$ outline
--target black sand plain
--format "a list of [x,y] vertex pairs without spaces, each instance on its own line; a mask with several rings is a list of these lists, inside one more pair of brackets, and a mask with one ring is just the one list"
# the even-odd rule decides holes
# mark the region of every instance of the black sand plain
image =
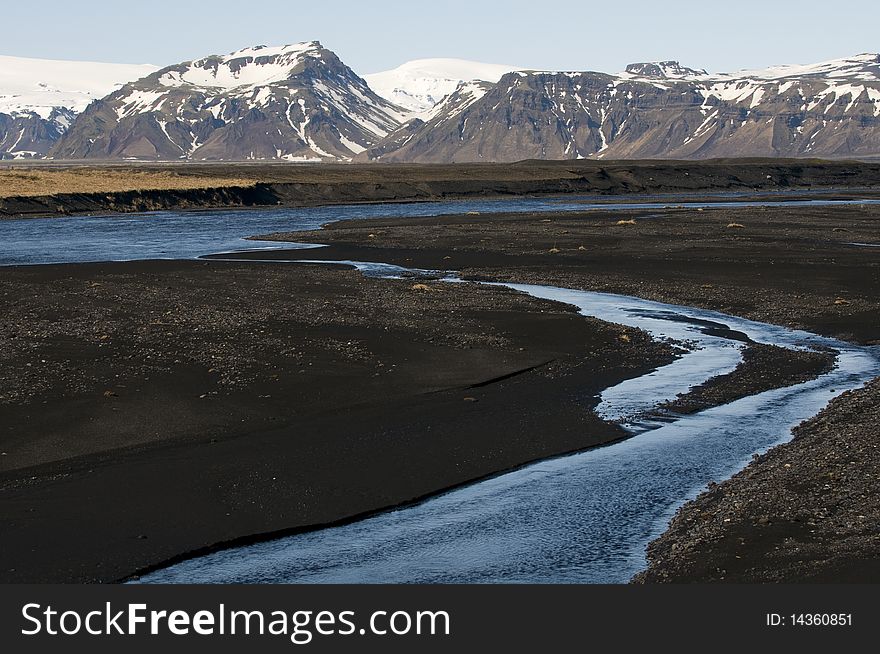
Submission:
[[[5,268],[0,275],[0,431],[0,533],[4,550],[0,582],[113,582],[188,553],[346,520],[545,457],[613,441],[626,435],[592,415],[590,398],[609,385],[668,362],[677,354],[673,345],[652,343],[643,333],[579,317],[568,307],[477,284],[452,285],[428,280],[371,280],[343,267],[210,261],[154,262]],[[320,258],[380,261],[422,268],[459,270],[466,278],[534,282],[620,293],[712,309],[806,329],[864,344],[880,343],[880,250],[851,243],[878,243],[877,207],[684,209],[652,211],[463,216],[334,224],[323,230],[271,238],[328,243]],[[878,479],[827,458],[831,432],[858,452],[858,466],[877,471],[877,384],[843,397],[787,444],[685,507],[669,532],[653,548],[645,581],[877,580]],[[693,392],[670,410],[690,411],[819,374],[831,364],[828,358],[752,347],[739,371]],[[783,505],[732,512],[760,492],[755,470],[791,495]],[[848,500],[814,506],[831,473]],[[697,507],[703,528],[678,528]],[[784,476],[771,465],[778,452],[789,452]]]

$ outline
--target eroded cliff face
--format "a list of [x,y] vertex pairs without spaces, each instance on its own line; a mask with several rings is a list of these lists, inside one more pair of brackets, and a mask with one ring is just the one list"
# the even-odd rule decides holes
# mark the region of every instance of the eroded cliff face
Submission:
[[[240,207],[310,206],[370,202],[410,202],[473,198],[579,194],[608,195],[676,193],[754,192],[845,187],[864,189],[880,187],[880,164],[843,161],[739,159],[701,162],[553,161],[530,161],[514,164],[406,165],[388,166],[381,164],[322,164],[290,166],[284,163],[203,164],[191,163],[174,167],[165,163],[114,165],[120,188],[95,188],[84,182],[56,187],[44,180],[41,192],[15,192],[18,187],[38,184],[26,178],[39,168],[6,171],[6,175],[23,177],[0,191],[0,218]],[[78,165],[74,168],[88,178],[96,175],[104,180],[109,167],[102,165],[91,167]],[[152,182],[139,176],[160,173]],[[63,165],[48,169],[65,175]]]

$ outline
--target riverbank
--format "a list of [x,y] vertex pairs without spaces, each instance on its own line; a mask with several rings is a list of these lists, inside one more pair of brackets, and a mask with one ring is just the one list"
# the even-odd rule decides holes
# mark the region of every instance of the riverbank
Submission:
[[612,195],[739,192],[791,192],[827,189],[833,193],[848,189],[877,189],[880,176],[880,164],[813,160],[743,159],[695,162],[643,161],[528,161],[512,164],[400,165],[382,164],[292,164],[255,162],[225,163],[130,163],[20,162],[0,164],[0,218],[33,217],[175,210],[199,210],[250,207],[305,206],[385,202],[417,202],[456,199],[542,195]]
[[876,380],[863,389],[849,392],[836,399],[819,416],[802,424],[794,432],[794,440],[759,457],[740,474],[708,490],[679,510],[666,533],[649,547],[650,567],[636,578],[637,583],[880,583],[880,496],[879,492],[880,448],[877,438],[880,421],[880,381]]

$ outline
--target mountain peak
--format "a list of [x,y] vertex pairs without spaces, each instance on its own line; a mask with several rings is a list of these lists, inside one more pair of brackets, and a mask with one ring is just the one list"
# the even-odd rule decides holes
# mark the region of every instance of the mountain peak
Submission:
[[225,55],[215,55],[166,67],[154,74],[127,85],[87,109],[56,145],[56,155],[68,158],[101,157],[160,159],[283,159],[293,161],[350,159],[401,126],[400,109],[374,93],[360,77],[317,41],[280,46],[253,46]]
[[12,114],[19,113],[35,113],[47,119],[55,109],[63,108],[80,113],[92,101],[105,96],[130,81],[147,75],[157,70],[156,66],[48,60],[0,55],[0,113]]
[[247,89],[281,83],[290,78],[304,61],[310,58],[319,59],[327,52],[318,41],[313,41],[279,46],[271,46],[259,45],[250,47],[225,55],[211,55],[198,60],[168,67],[158,72],[158,82],[161,86],[168,87],[190,86],[215,89]]
[[306,54],[315,53],[324,49],[322,45],[318,40],[303,42],[278,46],[258,45],[242,49],[220,57],[223,61],[230,61],[245,58],[264,58],[290,56],[294,57]]
[[672,61],[648,62],[634,63],[627,66],[626,73],[638,77],[654,79],[691,79],[702,76],[707,75],[707,71],[702,69],[694,69],[683,66],[677,61]]

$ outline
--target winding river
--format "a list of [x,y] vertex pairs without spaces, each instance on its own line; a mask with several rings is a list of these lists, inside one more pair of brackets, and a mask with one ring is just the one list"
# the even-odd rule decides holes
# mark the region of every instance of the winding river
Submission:
[[[645,566],[645,545],[662,532],[675,510],[711,482],[729,477],[758,453],[789,439],[792,427],[817,413],[834,397],[880,374],[879,348],[860,347],[811,334],[699,309],[663,304],[630,297],[532,285],[500,284],[533,296],[573,304],[585,315],[649,331],[654,337],[688,343],[689,351],[671,364],[603,391],[598,414],[623,425],[634,437],[612,445],[541,462],[440,495],[416,505],[384,513],[353,523],[201,556],[150,574],[139,580],[146,583],[463,583],[478,582],[623,583]],[[617,204],[520,199],[514,200],[396,205],[360,205],[314,209],[232,212],[204,215],[166,213],[122,217],[0,221],[0,265],[165,258],[191,258],[218,252],[278,246],[241,240],[249,234],[313,229],[331,220],[383,216],[425,216],[468,211],[547,211],[626,208],[663,209],[666,203]],[[710,378],[733,370],[741,360],[741,349],[748,340],[791,348],[832,348],[838,352],[836,369],[816,379],[791,387],[769,391],[688,416],[657,415],[656,407]],[[381,263],[348,262],[370,276],[397,277],[411,272]],[[727,200],[687,206],[744,206]],[[808,199],[807,206],[827,203]]]
[[[417,505],[381,514],[355,523],[210,554],[147,575],[139,581],[149,583],[624,583],[645,566],[645,546],[662,532],[675,510],[711,481],[725,479],[746,465],[750,457],[790,438],[791,429],[823,408],[832,398],[880,374],[880,352],[809,334],[702,310],[657,303],[626,297],[548,287],[511,284],[513,288],[534,296],[572,303],[586,315],[644,329],[658,338],[686,338],[695,348],[672,364],[604,391],[598,412],[629,427],[635,436],[616,444],[542,462],[435,497]],[[769,391],[676,420],[651,420],[651,409],[663,401],[737,365],[741,342],[707,334],[706,323],[721,324],[747,335],[751,340],[793,348],[832,347],[839,352],[836,370],[798,386]]]

